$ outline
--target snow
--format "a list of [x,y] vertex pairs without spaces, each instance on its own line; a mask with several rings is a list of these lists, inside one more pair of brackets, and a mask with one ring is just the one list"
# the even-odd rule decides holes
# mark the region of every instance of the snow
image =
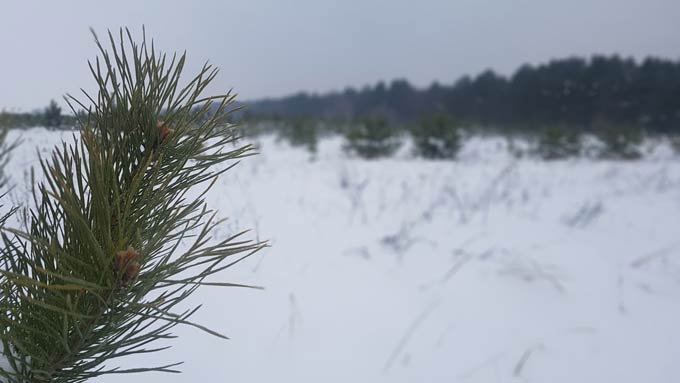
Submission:
[[[247,227],[253,229],[251,238],[268,239],[272,246],[222,274],[225,281],[262,285],[266,290],[205,288],[192,297],[192,304],[205,303],[193,320],[230,336],[226,342],[191,328],[180,328],[170,351],[120,361],[128,368],[183,361],[182,374],[126,374],[126,382],[289,382],[680,382],[680,330],[680,162],[666,147],[651,145],[646,158],[631,163],[585,159],[547,162],[509,156],[502,138],[471,138],[457,162],[413,159],[405,147],[396,158],[372,161],[346,158],[339,139],[323,140],[316,156],[266,137],[260,139],[260,155],[248,158],[221,178],[209,195],[209,204],[229,219],[216,234],[219,239]],[[27,167],[36,164],[36,146],[42,155],[69,134],[33,129],[11,135],[23,135],[23,145],[13,154],[8,170],[16,186],[14,200],[25,199]],[[95,379],[97,383],[120,381],[118,376]]]

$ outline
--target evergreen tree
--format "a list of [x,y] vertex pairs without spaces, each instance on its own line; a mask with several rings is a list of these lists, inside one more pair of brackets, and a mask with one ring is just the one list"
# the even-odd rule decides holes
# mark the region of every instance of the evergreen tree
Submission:
[[410,132],[413,140],[416,154],[426,158],[437,159],[452,159],[456,157],[462,145],[462,134],[460,126],[453,120],[445,115],[440,114],[422,121],[424,122],[411,128]]
[[640,158],[642,154],[640,146],[643,139],[641,129],[636,126],[615,124],[605,120],[599,119],[593,125],[593,130],[599,139],[604,145],[600,153],[600,158],[611,159],[618,159],[631,160]]
[[318,123],[310,119],[298,118],[290,122],[285,124],[281,128],[281,133],[283,137],[287,139],[292,146],[307,148],[312,154],[316,153],[318,141]]
[[364,119],[361,123],[353,124],[347,131],[345,135],[346,142],[345,146],[345,150],[364,158],[371,159],[388,156],[392,155],[401,145],[394,129],[390,126],[385,118],[381,116],[373,116]]
[[581,153],[582,145],[581,136],[575,127],[563,125],[552,125],[550,126],[541,128],[539,131],[536,153],[542,158],[548,160],[554,160],[577,156]]
[[675,135],[677,136],[672,136],[669,138],[671,146],[674,152],[675,153],[679,155],[680,155],[680,136],[679,136]]
[[48,106],[46,107],[43,115],[44,119],[44,123],[46,127],[51,128],[58,128],[62,125],[63,119],[62,114],[62,110],[54,100],[51,100]]
[[26,230],[4,228],[2,236],[5,245],[0,251],[0,339],[10,367],[0,371],[0,380],[11,383],[82,382],[102,374],[151,371],[175,371],[175,364],[124,369],[110,366],[117,358],[163,350],[156,343],[173,337],[171,329],[178,324],[194,326],[215,335],[223,336],[190,320],[198,308],[177,311],[200,285],[231,286],[239,285],[212,281],[210,277],[242,260],[264,245],[241,239],[241,233],[223,240],[212,241],[213,230],[220,222],[204,202],[204,194],[224,169],[221,164],[251,154],[251,146],[226,150],[237,138],[232,126],[224,124],[235,98],[230,94],[206,97],[201,94],[218,72],[207,63],[186,86],[178,86],[186,58],[159,54],[143,40],[141,46],[121,30],[119,39],[109,33],[111,48],[107,51],[95,36],[100,55],[90,66],[98,87],[98,94],[86,97],[92,104],[70,98],[70,103],[89,111],[86,118],[79,120],[80,137],[61,145],[50,158],[40,161],[45,180],[34,187],[35,206],[28,209]]

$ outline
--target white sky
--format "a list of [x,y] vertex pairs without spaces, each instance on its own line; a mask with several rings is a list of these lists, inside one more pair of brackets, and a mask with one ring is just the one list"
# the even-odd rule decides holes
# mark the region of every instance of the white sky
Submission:
[[217,92],[233,87],[243,100],[271,96],[280,96],[303,90],[324,92],[404,77],[419,87],[434,82],[451,83],[463,74],[476,74],[488,67],[509,75],[524,62],[539,63],[557,57],[611,53],[639,57],[650,55],[680,59],[680,0],[468,0],[430,1],[326,0],[156,1],[111,0],[107,1],[62,1],[0,0],[0,108],[28,110],[46,105],[49,100],[93,86],[86,64],[97,53],[87,27],[92,27],[101,35],[109,28],[128,26],[141,35],[142,23],[160,48],[170,51],[188,50],[189,70],[193,72],[206,58],[223,70],[210,91]]

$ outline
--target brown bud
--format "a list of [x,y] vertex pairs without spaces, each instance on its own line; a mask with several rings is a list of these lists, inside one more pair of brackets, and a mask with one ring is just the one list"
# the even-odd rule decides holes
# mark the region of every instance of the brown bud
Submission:
[[122,286],[129,286],[131,282],[135,280],[139,273],[141,266],[138,261],[139,253],[132,247],[128,247],[128,249],[117,252],[114,262],[114,270],[120,278],[120,282]]
[[127,250],[117,252],[114,267],[115,270],[118,271],[124,270],[128,265],[138,257],[139,253],[132,247],[128,247]]
[[136,279],[139,273],[140,267],[141,267],[139,263],[135,261],[132,261],[126,268],[124,274],[122,278],[123,283],[126,287],[129,283]]
[[159,135],[161,143],[165,138],[174,133],[174,130],[168,127],[168,126],[163,120],[159,120],[156,125],[156,126],[159,131]]

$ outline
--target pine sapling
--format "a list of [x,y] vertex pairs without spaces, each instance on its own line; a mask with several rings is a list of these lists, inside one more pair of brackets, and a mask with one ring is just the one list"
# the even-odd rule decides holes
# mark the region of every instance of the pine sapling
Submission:
[[86,101],[66,97],[74,112],[83,109],[87,113],[76,113],[81,134],[56,149],[50,158],[40,160],[44,180],[34,186],[34,205],[26,213],[28,225],[22,230],[5,228],[1,235],[5,246],[0,251],[0,338],[9,367],[0,371],[0,380],[11,383],[82,382],[102,374],[153,371],[177,372],[177,363],[123,369],[117,366],[117,358],[160,351],[168,347],[174,325],[185,324],[218,336],[224,336],[190,320],[200,306],[184,311],[177,309],[200,286],[244,286],[210,279],[265,246],[242,238],[242,232],[225,239],[213,239],[213,229],[221,222],[205,204],[205,194],[221,173],[231,168],[225,164],[253,153],[250,145],[233,148],[239,136],[227,120],[233,109],[234,95],[202,96],[218,71],[207,63],[185,86],[179,86],[186,56],[160,54],[144,39],[137,45],[128,30],[121,30],[118,37],[108,33],[108,50],[94,35],[100,54],[89,66],[97,85],[97,95],[84,94]]

